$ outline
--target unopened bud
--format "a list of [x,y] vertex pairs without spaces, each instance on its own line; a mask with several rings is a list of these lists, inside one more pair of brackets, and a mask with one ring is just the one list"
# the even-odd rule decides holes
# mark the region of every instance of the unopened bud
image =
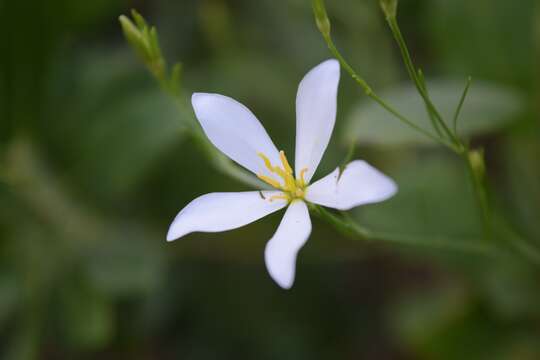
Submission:
[[324,37],[329,37],[330,33],[331,26],[328,17],[323,0],[313,0],[312,4],[316,22],[318,28]]
[[127,16],[121,15],[119,19],[123,32],[126,38],[129,43],[137,52],[142,58],[145,62],[151,62],[151,54],[150,50],[149,45],[143,33]]
[[481,179],[484,177],[486,168],[485,165],[484,157],[484,153],[483,149],[479,149],[477,150],[473,150],[469,151],[468,155],[471,168],[475,174],[477,178]]

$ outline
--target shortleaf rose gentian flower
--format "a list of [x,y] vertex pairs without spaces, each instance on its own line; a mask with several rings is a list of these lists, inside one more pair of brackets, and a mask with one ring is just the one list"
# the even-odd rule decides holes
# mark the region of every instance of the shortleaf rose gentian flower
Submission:
[[274,190],[220,193],[212,193],[201,196],[189,203],[175,218],[168,232],[167,240],[172,241],[192,232],[216,232],[229,230],[243,226],[286,207],[286,211],[277,230],[266,246],[264,255],[266,266],[271,277],[283,288],[287,289],[293,286],[297,254],[309,237],[312,227],[306,202],[341,210],[347,210],[360,205],[384,201],[396,193],[397,187],[392,180],[362,160],[356,160],[349,163],[340,175],[339,167],[328,175],[314,182],[310,182],[329,142],[335,124],[337,96],[340,68],[338,61],[332,59],[319,64],[304,77],[299,86],[296,101],[296,142],[294,171],[283,151],[278,150],[259,121],[248,108],[231,98],[222,95],[205,93],[193,93],[192,103],[196,116],[209,140],[221,151],[237,163],[254,173],[259,178],[271,186]]

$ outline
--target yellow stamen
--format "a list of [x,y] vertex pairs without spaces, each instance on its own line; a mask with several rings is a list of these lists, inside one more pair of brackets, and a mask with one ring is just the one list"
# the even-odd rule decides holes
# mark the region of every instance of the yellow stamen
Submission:
[[279,154],[283,167],[288,174],[292,174],[293,172],[293,171],[287,159],[283,150],[281,150]]
[[299,175],[299,186],[304,187],[306,184],[305,177],[304,179],[305,174],[308,170],[308,168],[302,168]]
[[281,163],[281,167],[272,165],[270,160],[264,153],[256,153],[263,161],[265,166],[271,174],[275,174],[283,180],[283,184],[268,175],[258,174],[258,178],[275,188],[284,192],[281,194],[272,196],[269,200],[272,201],[276,199],[281,199],[291,201],[298,198],[301,199],[304,197],[305,193],[306,182],[304,176],[308,169],[306,168],[302,169],[298,178],[295,179],[292,168],[289,163],[285,155],[284,151],[280,151],[279,154]]
[[257,177],[268,184],[275,188],[281,189],[281,185],[278,181],[271,178],[267,176],[261,174],[257,174]]
[[262,159],[264,162],[266,167],[272,172],[274,172],[274,168],[271,163],[268,157],[262,153],[260,152],[258,152],[257,155],[262,158]]

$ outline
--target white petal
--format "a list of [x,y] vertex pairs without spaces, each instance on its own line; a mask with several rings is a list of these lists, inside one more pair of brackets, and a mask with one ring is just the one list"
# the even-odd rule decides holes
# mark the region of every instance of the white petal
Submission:
[[233,160],[256,174],[261,173],[268,176],[272,176],[266,168],[263,161],[257,154],[260,152],[266,155],[274,165],[280,164],[279,153],[263,126],[248,108],[231,98],[219,94],[195,93],[192,96],[192,103],[196,116],[209,140],[221,151]]
[[298,175],[303,168],[308,168],[304,178],[308,181],[312,178],[328,144],[334,127],[336,115],[337,93],[340,71],[339,61],[331,59],[324,62],[312,69],[302,80],[298,89],[296,103],[296,140],[295,163],[295,171]]
[[270,275],[282,288],[288,289],[293,285],[295,274],[295,269],[297,253],[306,242],[311,232],[311,223],[308,210],[306,204],[302,201],[296,200],[291,203],[286,212],[276,232],[266,245],[265,252],[265,262]]
[[306,200],[317,204],[342,210],[347,210],[360,205],[379,202],[383,201],[393,196],[397,191],[397,186],[394,181],[364,161],[360,160],[355,160],[347,165],[339,178],[339,167],[330,174],[317,181],[308,187],[306,193]]
[[246,225],[280,209],[285,207],[288,203],[284,200],[275,199],[272,201],[268,201],[271,196],[281,193],[277,191],[250,191],[248,192],[212,193],[201,196],[190,202],[176,217],[170,227],[167,236],[167,241],[172,241],[192,232],[217,232],[229,230]]

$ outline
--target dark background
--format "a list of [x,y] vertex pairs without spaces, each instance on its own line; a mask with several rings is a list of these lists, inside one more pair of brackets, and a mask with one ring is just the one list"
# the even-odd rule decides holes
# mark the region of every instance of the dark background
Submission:
[[[309,69],[330,56],[312,18],[310,1],[233,0],[169,1],[74,0],[0,1],[0,358],[11,359],[540,359],[540,269],[521,255],[497,258],[436,245],[441,237],[473,245],[482,241],[477,209],[462,162],[450,153],[424,140],[368,103],[361,90],[343,71],[340,86],[337,127],[316,178],[330,171],[346,154],[348,140],[358,140],[357,156],[371,162],[397,181],[401,192],[388,202],[359,208],[351,213],[364,226],[426,242],[426,246],[346,239],[325,223],[313,218],[313,234],[299,256],[296,284],[290,292],[279,289],[266,274],[262,253],[281,216],[276,214],[241,229],[219,234],[193,234],[177,242],[165,243],[166,230],[176,213],[195,196],[214,191],[240,191],[248,188],[214,170],[182,127],[184,120],[170,98],[163,94],[122,36],[117,17],[135,7],[158,28],[164,53],[170,61],[182,61],[184,68],[182,86],[185,91],[217,92],[234,97],[254,111],[280,148],[294,153],[294,101],[298,82]],[[486,151],[490,200],[500,218],[533,245],[540,246],[540,153],[538,63],[540,9],[534,0],[413,0],[400,3],[399,19],[417,64],[423,68],[441,107],[455,107],[467,75],[474,79],[459,128]],[[402,85],[408,79],[376,0],[327,1],[336,43],[350,62],[382,96],[406,112],[414,114],[416,93]]]

